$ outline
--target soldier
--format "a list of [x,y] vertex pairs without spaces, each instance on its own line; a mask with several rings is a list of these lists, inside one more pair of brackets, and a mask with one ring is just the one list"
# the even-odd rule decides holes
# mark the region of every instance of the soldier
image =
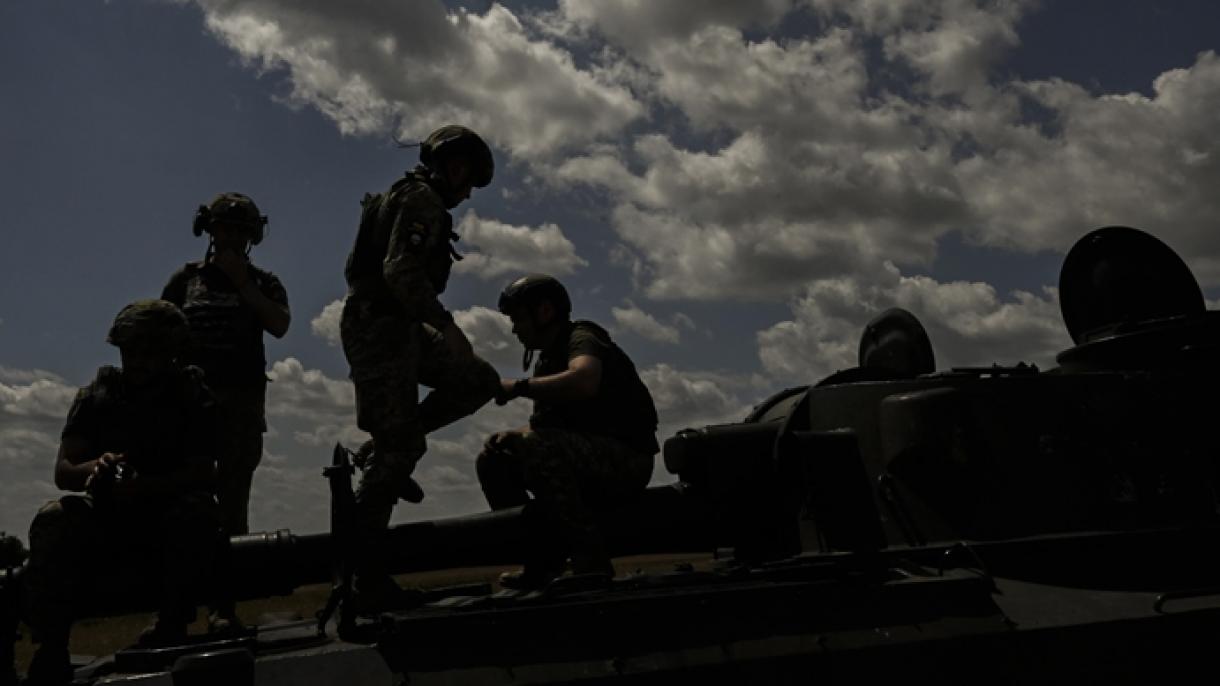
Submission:
[[559,575],[569,554],[573,573],[614,573],[603,538],[595,525],[591,509],[625,501],[643,492],[649,482],[658,445],[656,439],[657,415],[649,392],[641,381],[631,360],[611,339],[606,330],[591,321],[570,321],[571,301],[562,284],[546,275],[527,275],[509,284],[500,295],[499,310],[511,318],[514,333],[526,349],[525,369],[534,351],[540,351],[531,379],[502,380],[503,398],[531,398],[535,406],[527,428],[493,434],[476,460],[480,483],[492,510],[526,505],[527,520],[537,527],[523,572],[502,576],[501,584],[513,588],[540,588]]
[[195,613],[192,590],[208,577],[220,525],[212,492],[215,469],[213,439],[215,432],[214,406],[198,369],[179,365],[177,358],[190,336],[186,319],[176,306],[163,300],[141,300],[121,309],[106,340],[120,348],[121,368],[102,366],[93,382],[79,391],[68,413],[54,470],[55,485],[84,495],[68,495],[44,505],[31,524],[25,617],[39,646],[29,669],[30,683],[67,683],[71,677],[67,644],[74,609],[92,594],[106,592],[89,584],[99,570],[125,562],[147,568],[151,562],[161,583],[158,619],[142,633],[141,644],[153,646],[181,642]]
[[[424,494],[410,475],[426,449],[425,434],[476,411],[499,391],[498,376],[492,367],[473,353],[471,344],[437,297],[445,290],[452,263],[460,257],[454,249],[451,210],[493,179],[494,165],[489,147],[473,130],[450,124],[433,132],[420,146],[421,164],[394,183],[386,193],[365,196],[359,230],[344,272],[349,289],[341,320],[341,338],[355,388],[358,426],[372,435],[372,453],[363,448],[364,473],[355,495],[361,537],[355,587],[359,605],[384,606],[410,602],[388,576],[377,550],[397,498],[419,503]],[[422,402],[418,402],[419,382],[434,389]]]
[[[192,227],[196,237],[206,233],[210,241],[203,261],[188,263],[172,275],[162,293],[162,298],[181,307],[191,327],[191,341],[184,361],[201,368],[217,404],[219,445],[217,491],[222,522],[228,535],[248,534],[248,504],[253,474],[262,457],[265,420],[266,367],[263,332],[281,338],[289,327],[290,315],[285,288],[274,274],[253,265],[248,257],[251,247],[259,244],[264,236],[267,219],[247,195],[231,192],[218,194],[209,205],[200,205]],[[222,597],[214,602],[209,622],[211,631],[222,633],[240,628],[232,601]]]

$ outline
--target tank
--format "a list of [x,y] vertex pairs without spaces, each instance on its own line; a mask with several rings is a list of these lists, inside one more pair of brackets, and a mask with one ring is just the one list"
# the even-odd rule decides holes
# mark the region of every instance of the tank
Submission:
[[[1220,379],[1220,312],[1207,311],[1200,287],[1181,259],[1159,240],[1134,228],[1107,227],[1085,235],[1067,254],[1059,280],[1063,316],[1074,343],[1048,371],[1027,364],[936,370],[931,344],[920,322],[905,310],[887,310],[862,333],[858,367],[773,394],[739,423],[686,429],[665,441],[664,464],[675,480],[601,516],[615,555],[660,552],[716,553],[710,569],[680,566],[667,573],[561,578],[542,591],[523,593],[476,585],[431,591],[418,608],[359,617],[347,601],[352,503],[350,454],[339,445],[326,474],[332,497],[331,533],[303,536],[280,530],[233,538],[228,545],[232,585],[241,599],[288,593],[303,584],[331,581],[334,591],[314,621],[260,627],[247,637],[153,650],[127,649],[77,672],[81,683],[364,684],[812,683],[879,678],[1026,684],[1065,681],[1140,683],[1178,681],[1210,669],[1220,630],[1220,535],[1214,389]],[[520,562],[527,534],[520,509],[394,526],[391,567],[398,572]],[[116,574],[116,592],[88,612],[103,614],[152,607],[140,584]],[[12,633],[22,570],[15,566],[0,575],[0,617]]]

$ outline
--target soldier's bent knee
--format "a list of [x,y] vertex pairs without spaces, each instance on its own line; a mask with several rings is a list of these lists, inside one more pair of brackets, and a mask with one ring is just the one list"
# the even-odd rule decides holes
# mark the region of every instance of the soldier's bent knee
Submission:
[[49,501],[42,506],[32,521],[30,526],[31,540],[37,532],[53,530],[58,530],[70,525],[73,520],[79,520],[82,516],[89,517],[90,503],[88,499],[81,496],[68,495],[56,500]]

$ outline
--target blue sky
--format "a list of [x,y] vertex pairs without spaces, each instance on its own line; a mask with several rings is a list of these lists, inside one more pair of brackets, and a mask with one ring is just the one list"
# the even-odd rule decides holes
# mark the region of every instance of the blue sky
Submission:
[[[443,297],[477,345],[505,374],[519,373],[519,351],[492,307],[502,285],[524,269],[556,272],[572,288],[578,314],[608,324],[636,360],[660,405],[664,436],[683,425],[730,420],[775,389],[813,380],[852,363],[859,327],[886,306],[907,306],[928,324],[941,366],[1031,360],[1046,368],[1067,344],[1054,291],[1060,259],[1077,236],[1113,222],[1150,229],[1186,257],[1213,302],[1220,297],[1220,243],[1214,234],[1220,164],[1214,128],[1220,93],[1216,5],[1208,2],[890,2],[841,0],[643,3],[631,0],[556,3],[188,2],[17,0],[0,5],[0,208],[0,526],[22,533],[39,502],[55,494],[49,478],[56,440],[72,391],[118,354],[102,341],[112,315],[129,300],[157,294],[170,273],[206,248],[189,230],[194,207],[225,189],[249,193],[270,217],[271,235],[253,252],[256,263],[277,272],[288,289],[295,322],[285,339],[268,343],[270,434],[252,508],[253,527],[320,530],[327,514],[319,468],[335,440],[356,441],[345,361],[333,343],[343,267],[363,192],[381,190],[415,162],[413,151],[395,149],[391,135],[417,139],[443,122],[460,120],[481,130],[497,150],[497,180],[454,213],[468,258]],[[473,456],[486,432],[520,422],[525,407],[489,410],[438,435],[419,473],[430,496],[420,508],[399,508],[399,520],[475,511],[483,506],[473,474]]]

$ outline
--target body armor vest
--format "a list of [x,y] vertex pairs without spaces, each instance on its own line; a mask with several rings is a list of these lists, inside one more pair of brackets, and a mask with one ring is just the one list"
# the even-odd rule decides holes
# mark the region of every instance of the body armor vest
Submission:
[[[426,173],[417,169],[397,181],[386,193],[366,194],[362,202],[362,213],[355,243],[345,265],[344,276],[349,288],[349,297],[370,301],[384,314],[400,314],[401,309],[384,279],[383,266],[388,250],[395,219],[396,196],[406,192],[415,184],[426,184]],[[444,292],[454,261],[460,259],[450,242],[458,238],[452,231],[452,216],[442,208],[443,222],[441,229],[447,239],[425,245],[420,257],[430,284],[437,296]]]

